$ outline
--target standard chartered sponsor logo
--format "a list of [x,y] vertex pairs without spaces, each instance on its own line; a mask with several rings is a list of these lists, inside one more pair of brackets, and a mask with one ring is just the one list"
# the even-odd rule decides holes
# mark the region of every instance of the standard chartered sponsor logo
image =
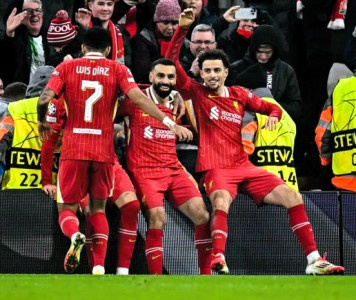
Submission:
[[242,117],[238,114],[233,113],[225,111],[221,111],[221,115],[219,109],[215,106],[211,108],[210,115],[210,119],[215,120],[219,120],[219,118],[222,120],[226,120],[226,121],[235,123],[240,124],[242,119]]
[[240,115],[237,114],[224,111],[222,111],[221,118],[223,120],[224,120],[235,123],[239,124],[241,123],[241,119],[242,119]]
[[151,126],[147,126],[144,130],[144,138],[151,139],[155,138],[164,139],[175,139],[175,134],[170,130],[156,129],[155,131]]
[[153,139],[153,130],[151,126],[147,126],[144,130],[144,138],[151,139]]
[[219,109],[215,106],[211,108],[210,115],[210,119],[214,120],[218,120],[219,118]]
[[167,130],[157,129],[155,135],[156,138],[167,139],[175,139],[175,135],[171,130]]

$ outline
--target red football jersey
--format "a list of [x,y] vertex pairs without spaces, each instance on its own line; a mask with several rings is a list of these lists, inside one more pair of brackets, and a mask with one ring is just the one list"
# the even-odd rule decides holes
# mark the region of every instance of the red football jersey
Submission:
[[[153,174],[161,173],[168,169],[177,168],[182,168],[178,160],[176,152],[176,138],[175,134],[159,121],[145,113],[131,101],[126,98],[120,106],[117,114],[129,117],[129,126],[127,160],[127,165],[130,171],[134,173],[140,172],[141,176],[149,176]],[[159,104],[153,93],[152,87],[145,89],[144,93],[155,102],[160,110],[173,119],[173,115],[172,111],[173,107],[169,102],[166,106]]]
[[211,169],[235,167],[248,159],[248,157],[243,148],[241,136],[242,119],[246,110],[276,117],[280,119],[282,112],[278,106],[267,102],[243,88],[238,86],[230,87],[224,87],[224,92],[222,96],[218,95],[205,86],[188,77],[183,68],[179,62],[179,53],[185,33],[179,26],[171,41],[171,44],[167,52],[167,57],[171,59],[176,63],[177,71],[177,81],[176,88],[181,94],[185,100],[192,100],[197,122],[199,137],[198,155],[196,169],[198,172]]
[[89,53],[82,58],[65,61],[57,67],[47,85],[52,90],[59,96],[62,94],[65,100],[67,118],[64,130],[63,142],[61,150],[61,159],[87,160],[105,162],[114,162],[115,157],[113,143],[113,119],[119,93],[127,93],[131,89],[137,87],[130,71],[123,65],[111,60],[109,60],[99,53]]
[[46,120],[49,124],[50,126],[53,130],[57,130],[59,131],[63,129],[66,119],[66,114],[63,97],[59,98],[61,99],[54,99],[49,103],[48,108],[46,114]]

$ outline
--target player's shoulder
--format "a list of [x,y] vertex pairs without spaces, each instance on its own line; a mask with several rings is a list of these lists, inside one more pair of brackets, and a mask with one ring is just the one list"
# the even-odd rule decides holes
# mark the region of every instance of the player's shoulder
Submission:
[[244,97],[251,98],[252,98],[253,95],[250,90],[244,87],[235,85],[237,86],[234,86],[228,87],[229,92],[232,97],[241,97],[246,98]]

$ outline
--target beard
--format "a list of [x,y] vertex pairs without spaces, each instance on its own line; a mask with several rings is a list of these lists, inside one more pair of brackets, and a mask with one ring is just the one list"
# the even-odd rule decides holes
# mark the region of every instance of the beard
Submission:
[[[154,90],[157,94],[158,96],[162,98],[166,98],[171,92],[174,88],[172,85],[159,83],[160,84],[153,84],[152,86]],[[166,90],[161,90],[160,87],[167,87],[170,89]]]

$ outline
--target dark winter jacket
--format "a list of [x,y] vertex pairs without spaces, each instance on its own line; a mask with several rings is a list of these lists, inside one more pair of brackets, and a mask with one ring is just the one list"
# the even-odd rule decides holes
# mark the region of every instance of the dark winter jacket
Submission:
[[[246,82],[246,78],[249,80],[258,80],[255,78],[265,78],[265,85],[263,86],[270,88],[272,94],[274,98],[290,115],[294,121],[298,122],[302,108],[302,101],[300,93],[299,86],[295,72],[291,66],[280,59],[279,49],[280,42],[277,34],[272,26],[264,25],[260,25],[255,31],[251,38],[249,50],[248,54],[242,59],[232,64],[230,68],[230,73],[226,83],[228,85],[239,85],[243,82]],[[263,44],[267,44],[273,47],[274,52],[269,61],[265,64],[261,64],[256,60],[256,50]],[[260,65],[259,68],[253,68],[254,72],[253,74],[249,72],[256,63]],[[265,74],[258,76],[255,73],[258,69]]]
[[135,36],[132,40],[132,69],[134,77],[136,82],[141,83],[149,83],[149,74],[152,62],[162,57],[160,51],[160,47],[154,31],[154,26],[152,23],[149,27],[145,28]]
[[[239,21],[236,27],[227,35],[223,35],[217,39],[219,48],[223,50],[228,56],[231,63],[243,58],[247,51],[249,46],[250,40],[238,34],[237,29],[239,25]],[[276,30],[276,32],[279,36],[281,42],[280,49],[280,56],[283,58],[287,57],[288,51],[288,45],[286,40],[282,33],[277,24],[269,14],[267,11],[257,8],[257,16],[256,23],[259,25],[272,25]],[[217,21],[213,23],[216,28],[226,29],[228,27],[228,23],[224,19],[223,17],[219,17],[220,26]]]

